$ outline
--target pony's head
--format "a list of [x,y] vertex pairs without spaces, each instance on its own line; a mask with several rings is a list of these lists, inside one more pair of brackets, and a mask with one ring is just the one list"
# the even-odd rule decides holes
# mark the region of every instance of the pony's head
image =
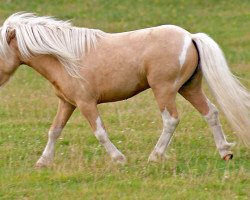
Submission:
[[17,68],[21,63],[21,62],[18,55],[19,54],[17,46],[17,44],[15,36],[15,30],[6,30],[6,32],[4,34],[3,31],[4,31],[2,27],[0,27],[0,73],[0,86],[1,86],[8,81],[11,76],[15,71]]
[[63,65],[70,76],[77,78],[82,78],[79,73],[80,65],[79,60],[91,49],[96,47],[97,39],[103,37],[103,32],[99,30],[75,27],[68,21],[57,20],[52,17],[40,17],[30,13],[22,13],[18,12],[8,17],[3,24],[0,33],[0,54],[1,60],[7,60],[2,57],[9,58],[10,52],[14,51],[15,44],[22,60],[29,60],[32,56],[41,55],[50,55],[55,57]]

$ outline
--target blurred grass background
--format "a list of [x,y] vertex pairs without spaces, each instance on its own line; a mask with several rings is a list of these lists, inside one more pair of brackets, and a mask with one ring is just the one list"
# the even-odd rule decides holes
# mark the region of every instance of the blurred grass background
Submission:
[[[234,151],[234,159],[227,164],[221,160],[215,147],[212,135],[207,125],[200,116],[182,97],[178,96],[178,108],[181,120],[171,144],[167,152],[168,160],[161,164],[147,164],[147,158],[154,146],[161,131],[161,117],[151,91],[149,90],[126,101],[100,105],[99,108],[111,139],[127,157],[128,162],[124,167],[115,166],[111,163],[105,151],[98,143],[92,133],[87,122],[83,118],[78,111],[74,113],[57,144],[54,168],[38,171],[33,168],[34,164],[42,152],[47,140],[47,131],[56,112],[57,100],[49,83],[27,66],[21,66],[12,79],[0,92],[0,199],[124,199],[250,199],[250,151],[234,136],[233,132],[221,113],[221,120],[225,131],[230,141],[237,141]],[[53,0],[36,0],[32,1],[24,0],[0,0],[0,24],[11,14],[20,11],[34,12],[40,15],[49,15],[66,20],[71,19],[74,25],[101,29],[108,32],[119,32],[166,24],[176,24],[193,33],[198,32],[205,32],[217,41],[221,46],[233,71],[249,89],[250,85],[250,2],[246,0],[237,1],[231,0],[192,0],[188,1],[182,0],[125,0],[91,0]],[[213,99],[206,88],[209,96]]]

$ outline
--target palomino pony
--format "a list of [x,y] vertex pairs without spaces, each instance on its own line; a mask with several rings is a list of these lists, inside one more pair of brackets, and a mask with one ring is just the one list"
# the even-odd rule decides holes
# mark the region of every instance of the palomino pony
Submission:
[[149,88],[153,91],[160,110],[162,114],[163,128],[161,135],[155,147],[149,157],[149,161],[160,161],[164,159],[166,149],[179,122],[175,99],[178,92],[193,105],[201,114],[211,127],[217,148],[221,157],[226,160],[231,159],[233,155],[230,149],[232,143],[228,143],[223,132],[218,116],[218,111],[203,93],[201,86],[203,74],[215,97],[237,134],[246,144],[250,145],[250,125],[249,120],[250,94],[232,74],[228,68],[222,52],[217,44],[208,36],[202,33],[192,34],[177,26],[168,25],[121,33],[108,33],[98,30],[74,27],[68,22],[56,20],[50,17],[39,17],[29,13],[17,13],[10,16],[4,23],[0,30],[0,85],[4,84],[21,64],[29,65],[52,83],[59,98],[59,104],[57,113],[48,134],[48,141],[40,159],[36,162],[36,167],[46,167],[52,165],[53,161],[55,143],[67,121],[77,106],[90,123],[96,137],[106,150],[114,162],[122,163],[126,161],[125,157],[109,139],[103,123],[97,109],[97,104],[122,100],[129,98]]

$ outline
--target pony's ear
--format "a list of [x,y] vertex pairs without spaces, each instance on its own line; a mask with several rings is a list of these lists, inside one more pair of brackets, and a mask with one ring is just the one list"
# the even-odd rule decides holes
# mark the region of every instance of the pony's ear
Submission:
[[11,40],[15,38],[16,36],[15,30],[13,29],[8,29],[7,32],[7,38],[6,39],[8,44],[10,44]]

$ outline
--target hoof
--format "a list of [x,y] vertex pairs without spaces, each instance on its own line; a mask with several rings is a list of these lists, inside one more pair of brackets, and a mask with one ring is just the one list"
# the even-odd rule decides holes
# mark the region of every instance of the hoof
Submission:
[[111,161],[117,164],[124,165],[126,162],[126,158],[123,154],[119,154],[120,155],[113,156],[111,159],[113,160]]
[[165,161],[166,159],[166,158],[165,154],[161,154],[157,152],[152,152],[149,157],[148,159],[148,163],[151,162],[159,163]]
[[36,162],[35,167],[37,169],[48,168],[52,166],[53,162],[53,161],[45,157],[42,157]]
[[232,160],[233,156],[233,154],[228,154],[224,156],[223,159],[223,160],[227,161]]
[[43,163],[36,163],[35,165],[35,169],[41,169],[48,168],[52,165],[48,165]]

